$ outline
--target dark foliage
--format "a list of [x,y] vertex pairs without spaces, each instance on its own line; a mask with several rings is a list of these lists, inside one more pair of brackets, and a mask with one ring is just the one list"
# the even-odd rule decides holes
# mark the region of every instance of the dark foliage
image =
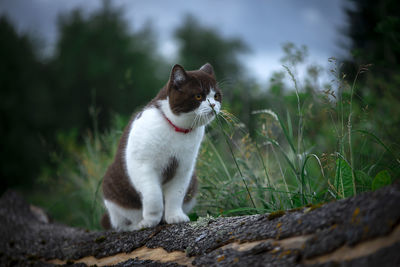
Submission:
[[376,128],[384,134],[384,139],[390,143],[398,143],[400,132],[400,107],[398,104],[400,101],[400,69],[400,2],[393,0],[376,1],[370,0],[351,0],[353,7],[348,9],[347,13],[349,21],[349,27],[347,33],[351,40],[351,48],[352,56],[348,61],[343,71],[349,74],[349,80],[352,80],[359,67],[371,63],[370,72],[364,74],[360,77],[357,92],[358,100],[362,106],[366,107],[366,103],[369,104],[367,108],[375,111],[371,115]]
[[17,185],[21,185],[29,187],[34,176],[37,175],[43,162],[46,157],[41,141],[51,123],[53,114],[50,112],[52,103],[51,104],[49,93],[41,78],[46,70],[45,66],[37,61],[37,57],[34,52],[32,43],[26,35],[19,36],[5,17],[0,17],[0,24],[0,69],[0,143],[1,147],[0,162],[0,172],[1,180],[0,192],[2,192],[8,187],[13,187]]
[[62,132],[72,132],[79,137],[85,130],[100,131],[110,128],[110,118],[114,112],[127,117],[136,109],[152,98],[162,85],[163,81],[158,77],[165,77],[165,63],[154,55],[155,46],[152,30],[148,27],[134,33],[130,32],[123,18],[121,11],[114,8],[106,1],[100,10],[85,18],[78,9],[59,18],[59,31],[60,35],[55,54],[44,61],[35,54],[35,46],[29,37],[24,35],[20,36],[5,17],[0,18],[0,59],[0,86],[1,90],[0,101],[0,135],[1,153],[0,160],[1,192],[10,187],[30,188],[43,166],[48,164],[49,151],[57,150],[57,135]]

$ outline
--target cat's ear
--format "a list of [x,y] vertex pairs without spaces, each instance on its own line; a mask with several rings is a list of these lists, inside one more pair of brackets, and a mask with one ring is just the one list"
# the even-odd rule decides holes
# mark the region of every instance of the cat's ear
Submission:
[[203,65],[200,69],[200,70],[205,72],[215,78],[215,74],[212,66],[210,63],[207,63]]
[[186,72],[182,66],[178,64],[175,64],[171,70],[170,81],[174,86],[178,86],[185,82],[187,78],[187,76]]

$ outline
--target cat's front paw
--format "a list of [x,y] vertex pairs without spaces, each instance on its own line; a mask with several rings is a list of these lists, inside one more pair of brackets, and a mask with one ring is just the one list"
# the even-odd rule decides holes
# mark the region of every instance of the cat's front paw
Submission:
[[159,221],[157,220],[148,220],[144,219],[138,223],[135,227],[133,227],[134,230],[138,230],[146,228],[150,228],[155,226],[159,224]]
[[190,221],[189,217],[183,212],[178,212],[180,213],[176,213],[170,214],[165,216],[165,220],[167,224],[179,223],[186,222]]

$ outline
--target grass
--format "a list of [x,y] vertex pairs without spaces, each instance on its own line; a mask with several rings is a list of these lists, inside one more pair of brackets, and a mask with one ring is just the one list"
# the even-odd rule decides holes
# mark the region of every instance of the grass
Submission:
[[[331,120],[329,126],[335,134],[336,144],[330,151],[321,151],[317,144],[312,144],[311,140],[304,136],[305,104],[301,101],[299,85],[290,68],[284,67],[293,83],[296,102],[296,119],[292,118],[291,112],[287,110],[285,120],[282,115],[270,110],[256,110],[251,113],[258,117],[261,127],[254,130],[252,136],[234,116],[225,111],[219,115],[202,148],[197,168],[201,181],[199,203],[195,210],[198,214],[225,215],[241,215],[292,209],[306,205],[319,203],[354,196],[358,193],[377,189],[392,182],[390,171],[383,169],[373,171],[384,154],[392,158],[394,165],[391,169],[400,168],[398,156],[374,134],[366,129],[358,129],[364,125],[353,123],[353,97],[355,93],[356,81],[359,75],[366,71],[368,66],[361,66],[351,87],[344,80],[338,78],[342,91],[335,95],[332,91],[314,92],[318,98],[322,98],[332,106],[326,112],[330,113]],[[362,155],[365,148],[381,155],[366,162],[356,162],[355,155]],[[354,142],[363,142],[364,146],[359,149],[354,148]],[[220,139],[224,139],[227,148],[222,147]],[[333,95],[337,101],[328,100]],[[221,133],[219,139],[217,132]]]
[[[316,90],[306,93],[297,80],[292,69],[286,66],[285,70],[293,84],[293,90],[278,99],[281,113],[268,109],[257,109],[252,111],[251,115],[256,123],[250,130],[238,119],[226,110],[222,111],[207,130],[199,155],[196,171],[200,181],[200,190],[197,198],[198,203],[190,217],[195,218],[199,216],[226,216],[276,212],[353,196],[364,191],[375,190],[392,182],[392,174],[399,174],[400,162],[396,149],[384,143],[368,126],[360,117],[364,116],[354,98],[357,88],[356,79],[350,87],[334,67],[332,71],[336,78],[331,85],[336,85],[336,89]],[[110,131],[101,135],[95,130],[93,134],[89,132],[84,138],[83,145],[79,143],[77,134],[59,135],[59,141],[65,153],[53,157],[56,167],[56,175],[51,171],[44,172],[41,178],[42,189],[31,194],[30,198],[35,203],[46,208],[55,219],[71,225],[92,229],[99,229],[99,219],[104,210],[101,199],[101,181],[107,167],[113,159],[122,130],[127,121],[116,116],[114,128]],[[368,68],[364,65],[357,74],[356,78]]]
[[67,134],[59,134],[58,140],[63,149],[62,153],[52,155],[52,160],[56,167],[56,172],[52,169],[44,170],[40,178],[37,190],[33,190],[29,197],[32,202],[46,209],[51,214],[54,219],[64,222],[70,225],[77,226],[89,229],[100,229],[100,225],[99,220],[104,211],[102,201],[101,186],[102,178],[108,166],[112,161],[115,154],[122,130],[127,121],[120,117],[116,116],[114,122],[113,130],[106,133],[100,134],[96,131],[94,133],[88,132],[83,139],[83,144],[78,142],[79,136],[74,132]]

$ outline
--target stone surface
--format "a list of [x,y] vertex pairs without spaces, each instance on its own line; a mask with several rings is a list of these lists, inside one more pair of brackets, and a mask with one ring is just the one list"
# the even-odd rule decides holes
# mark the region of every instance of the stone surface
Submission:
[[184,265],[215,266],[378,266],[400,266],[400,182],[375,192],[365,193],[352,198],[301,209],[271,214],[222,218],[201,218],[196,222],[172,225],[161,225],[154,228],[131,232],[118,232],[108,231],[90,232],[49,221],[41,210],[25,202],[21,196],[14,192],[8,191],[0,198],[0,266],[51,266],[59,264],[73,264],[77,266],[95,265],[138,266],[180,266]]

